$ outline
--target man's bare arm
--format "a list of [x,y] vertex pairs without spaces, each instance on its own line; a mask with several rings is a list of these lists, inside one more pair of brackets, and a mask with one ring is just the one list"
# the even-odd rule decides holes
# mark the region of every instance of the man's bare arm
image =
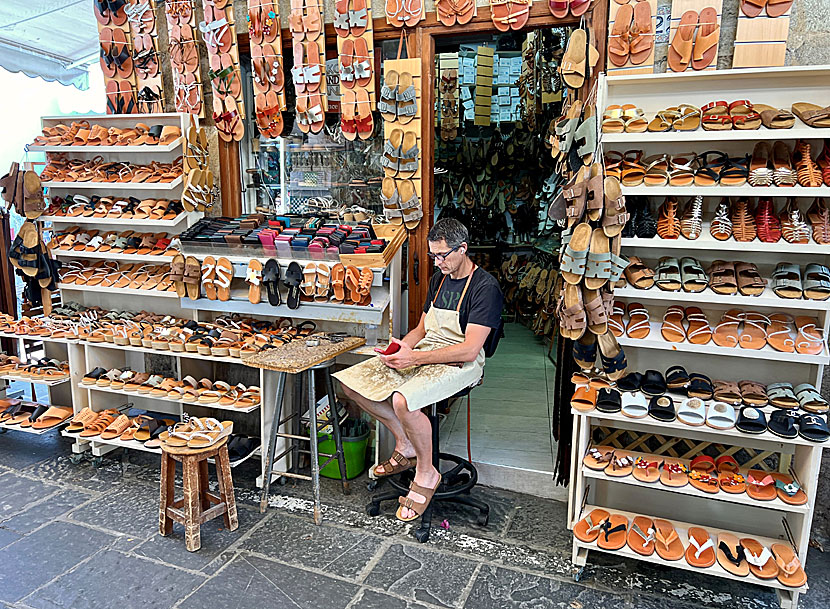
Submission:
[[[465,363],[475,360],[482,348],[491,330],[489,327],[476,324],[468,324],[465,333],[465,340],[461,343],[429,351],[413,351],[408,343],[403,343],[399,352],[388,356],[380,355],[381,360],[387,365],[395,369],[402,369],[417,365]],[[408,333],[404,340],[410,337]]]

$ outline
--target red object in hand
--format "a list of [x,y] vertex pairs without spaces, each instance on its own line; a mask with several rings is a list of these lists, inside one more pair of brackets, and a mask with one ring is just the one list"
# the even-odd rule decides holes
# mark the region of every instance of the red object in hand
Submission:
[[383,355],[390,355],[395,353],[400,350],[400,343],[390,343],[385,350],[375,349],[376,352]]

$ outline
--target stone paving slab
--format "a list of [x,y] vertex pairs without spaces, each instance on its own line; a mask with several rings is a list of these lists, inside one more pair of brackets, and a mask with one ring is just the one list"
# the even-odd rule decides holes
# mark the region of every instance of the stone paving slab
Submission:
[[114,537],[108,534],[65,522],[54,522],[24,537],[0,550],[0,600],[8,602],[17,602],[95,553],[112,542]]
[[358,590],[357,585],[249,555],[240,555],[177,606],[183,609],[226,609],[236,607],[247,609],[273,609],[278,608],[309,609],[345,609]]
[[[26,534],[83,504],[93,498],[91,494],[74,489],[60,490],[52,486],[53,493],[34,504],[30,504],[25,510],[5,520],[0,521],[0,527],[22,534]],[[4,484],[0,479],[0,485]]]
[[476,562],[465,558],[435,551],[426,547],[417,547],[409,545],[395,544],[389,547],[366,579],[366,584],[415,601],[426,602],[443,607],[457,607],[463,592],[472,578],[477,566]]
[[254,533],[241,542],[240,549],[247,550],[289,563],[350,579],[356,579],[378,551],[383,541],[382,537],[329,526],[316,526],[308,518],[290,516],[274,510],[267,521]]
[[24,600],[25,604],[36,609],[168,609],[203,582],[205,578],[154,562],[127,555],[113,550],[104,550],[72,571],[54,580]]
[[355,597],[348,609],[430,609],[425,605],[410,601],[397,598],[390,595],[367,589],[364,589]]

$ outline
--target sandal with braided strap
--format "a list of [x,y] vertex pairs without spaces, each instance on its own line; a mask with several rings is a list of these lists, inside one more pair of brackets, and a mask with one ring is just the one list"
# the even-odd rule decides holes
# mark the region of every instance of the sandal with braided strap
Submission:
[[[771,199],[760,199],[755,211],[755,222],[757,230],[757,235],[760,241],[767,243],[777,243],[781,238],[781,222],[775,214],[774,207]],[[828,240],[830,240],[830,226],[828,226]],[[814,225],[814,236],[815,234],[815,223]]]
[[776,186],[794,186],[797,182],[797,175],[792,166],[792,158],[787,144],[782,141],[776,141],[773,145],[772,156],[773,176]]
[[798,183],[802,186],[807,187],[820,187],[823,183],[823,178],[821,170],[817,164],[812,158],[811,153],[811,144],[804,140],[802,140],[797,143],[794,154]]
[[737,241],[744,242],[753,241],[757,234],[754,218],[749,211],[749,201],[742,197],[733,204],[731,217],[732,223],[732,234]]
[[677,216],[678,203],[676,198],[672,197],[667,197],[658,212],[657,233],[662,239],[677,239],[681,233],[680,222]]
[[812,225],[813,239],[816,243],[823,244],[830,244],[830,212],[824,198],[816,198],[813,202],[807,213],[807,217]]

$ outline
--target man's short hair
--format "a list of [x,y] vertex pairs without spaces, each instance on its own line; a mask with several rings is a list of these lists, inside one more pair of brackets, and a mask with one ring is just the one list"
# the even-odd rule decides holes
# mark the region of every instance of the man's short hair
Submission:
[[468,243],[469,235],[468,229],[459,221],[453,218],[444,218],[437,221],[430,230],[427,236],[427,240],[433,242],[444,240],[449,248],[455,248],[466,242]]

